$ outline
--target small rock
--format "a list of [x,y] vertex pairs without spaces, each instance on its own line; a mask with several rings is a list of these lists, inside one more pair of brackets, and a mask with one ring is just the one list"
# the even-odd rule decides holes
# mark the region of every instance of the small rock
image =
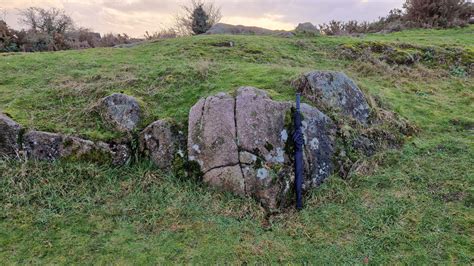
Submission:
[[278,34],[277,35],[277,36],[285,38],[291,38],[295,37],[295,34],[292,32],[282,32]]
[[141,116],[141,110],[139,105],[136,99],[130,96],[123,94],[116,93],[104,98],[100,102],[99,107],[101,116],[104,121],[114,129],[123,132],[130,132],[134,130],[140,122]]
[[324,110],[333,109],[340,111],[345,115],[352,117],[363,124],[367,124],[370,112],[370,108],[364,95],[355,83],[355,82],[341,72],[323,71],[314,71],[303,76],[299,83],[298,88],[304,96],[316,104],[316,106]]
[[4,114],[0,113],[0,156],[19,157],[19,146],[18,141],[20,136],[21,126]]
[[148,155],[155,164],[162,169],[169,169],[172,165],[173,160],[177,154],[179,149],[179,141],[178,134],[180,133],[173,129],[171,123],[163,120],[158,120],[151,124],[141,132],[139,137],[140,147],[140,152],[146,155]]
[[40,160],[53,161],[59,159],[61,155],[61,147],[63,139],[62,135],[51,133],[36,131],[30,131],[25,134],[23,138],[23,144],[28,158],[33,159]]

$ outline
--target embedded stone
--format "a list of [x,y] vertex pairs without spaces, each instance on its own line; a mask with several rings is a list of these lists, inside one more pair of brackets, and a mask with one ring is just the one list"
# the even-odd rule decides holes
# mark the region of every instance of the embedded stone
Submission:
[[4,114],[0,113],[0,156],[17,157],[19,156],[20,147],[18,142],[20,137],[21,127],[20,125]]
[[305,74],[299,81],[299,89],[305,97],[312,101],[319,108],[321,108],[325,111],[334,110],[339,111],[344,115],[352,117],[362,124],[367,124],[370,112],[370,108],[364,95],[355,82],[342,72],[326,71],[316,71]]
[[130,132],[134,130],[138,125],[140,121],[141,117],[141,110],[137,100],[133,97],[123,94],[115,93],[102,99],[99,104],[99,111],[101,116],[105,123],[115,130],[122,132]]

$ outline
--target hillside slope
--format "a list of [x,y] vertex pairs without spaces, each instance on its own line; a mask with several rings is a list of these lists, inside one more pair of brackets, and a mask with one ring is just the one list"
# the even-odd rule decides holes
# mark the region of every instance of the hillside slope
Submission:
[[114,92],[123,92],[138,97],[146,113],[142,128],[154,120],[166,118],[185,124],[189,109],[198,99],[221,91],[232,92],[239,86],[253,86],[266,90],[276,100],[293,100],[294,92],[291,82],[301,74],[314,69],[343,71],[356,81],[363,91],[420,128],[420,133],[408,141],[401,150],[388,150],[368,160],[374,167],[370,173],[352,176],[345,180],[335,176],[307,197],[305,210],[269,216],[252,200],[212,191],[195,181],[163,173],[146,162],[117,169],[85,163],[58,162],[54,164],[0,160],[0,260],[6,263],[76,263],[227,262],[288,262],[339,263],[453,263],[468,264],[473,262],[474,182],[474,84],[472,65],[474,61],[474,26],[462,29],[405,31],[388,35],[370,35],[360,38],[343,37],[285,38],[253,36],[203,36],[158,41],[129,48],[0,55],[0,111],[7,113],[27,128],[71,134],[98,140],[110,140],[121,136],[106,129],[92,108],[98,99]]

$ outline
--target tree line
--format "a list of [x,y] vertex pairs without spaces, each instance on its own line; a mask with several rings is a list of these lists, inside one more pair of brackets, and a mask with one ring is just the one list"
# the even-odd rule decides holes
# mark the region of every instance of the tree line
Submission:
[[[99,47],[108,47],[142,41],[143,39],[132,38],[125,33],[119,34],[114,34],[110,33],[102,35],[86,28],[76,26],[72,18],[63,9],[52,8],[48,9],[37,7],[30,7],[19,11],[19,22],[27,28],[18,31],[9,27],[5,21],[0,18],[0,52],[20,52],[55,51],[73,49],[81,49]],[[209,28],[221,19],[221,11],[212,3],[201,0],[192,0],[189,5],[182,7],[183,14],[176,16],[176,22],[174,26],[151,34],[146,31],[144,39],[151,39],[172,38],[183,35],[192,35],[205,33]]]
[[441,28],[464,27],[468,25],[474,14],[474,4],[465,0],[406,0],[403,5],[403,9],[394,9],[390,11],[388,15],[373,22],[343,21],[339,21],[333,20],[328,23],[320,25],[321,32],[327,35],[338,35],[368,33],[375,33],[379,32],[388,33],[407,29],[420,28]]

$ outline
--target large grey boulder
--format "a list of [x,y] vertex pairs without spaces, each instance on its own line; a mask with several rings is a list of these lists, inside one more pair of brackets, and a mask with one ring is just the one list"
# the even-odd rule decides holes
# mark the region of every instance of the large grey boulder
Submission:
[[17,157],[19,156],[19,148],[20,148],[18,143],[21,129],[20,125],[4,114],[0,113],[0,156]]
[[102,99],[99,103],[99,112],[101,116],[105,123],[115,130],[122,132],[130,132],[134,130],[140,122],[141,116],[141,110],[139,105],[136,99],[130,96],[123,94],[116,93]]
[[[204,175],[202,180],[212,186],[241,195],[253,196],[266,207],[272,209],[285,205],[288,201],[294,177],[293,168],[291,138],[292,124],[291,120],[293,107],[293,103],[273,101],[264,91],[250,87],[243,87],[238,90],[235,98],[225,94],[221,94],[202,99],[191,109],[189,118],[188,143],[189,160],[198,162]],[[334,151],[334,126],[331,120],[316,109],[308,105],[302,105],[302,112],[304,116],[303,125],[303,131],[307,144],[305,148],[305,155],[306,167],[305,172],[306,180],[305,185],[306,189],[316,186],[330,175],[333,169],[331,161]]]
[[152,123],[141,132],[139,136],[139,144],[140,152],[151,159],[160,169],[170,170],[175,156],[184,156],[180,146],[182,137],[182,133],[177,130],[170,122],[163,120],[159,120]]
[[319,29],[311,23],[309,22],[304,22],[306,23],[301,23],[296,27],[295,32],[300,34],[313,35],[319,35],[320,33]]
[[23,142],[24,149],[28,158],[38,160],[54,161],[59,159],[63,159],[75,161],[88,161],[106,164],[112,164],[118,166],[125,164],[131,158],[131,152],[128,146],[124,144],[110,144],[102,142],[94,142],[75,137],[52,133],[37,131],[29,131],[24,135]]
[[321,108],[326,111],[329,109],[339,111],[344,115],[352,117],[361,123],[367,124],[370,112],[370,108],[364,95],[355,82],[342,72],[324,71],[315,71],[306,74],[302,77],[299,83],[299,89],[305,97],[315,103],[318,108]]

